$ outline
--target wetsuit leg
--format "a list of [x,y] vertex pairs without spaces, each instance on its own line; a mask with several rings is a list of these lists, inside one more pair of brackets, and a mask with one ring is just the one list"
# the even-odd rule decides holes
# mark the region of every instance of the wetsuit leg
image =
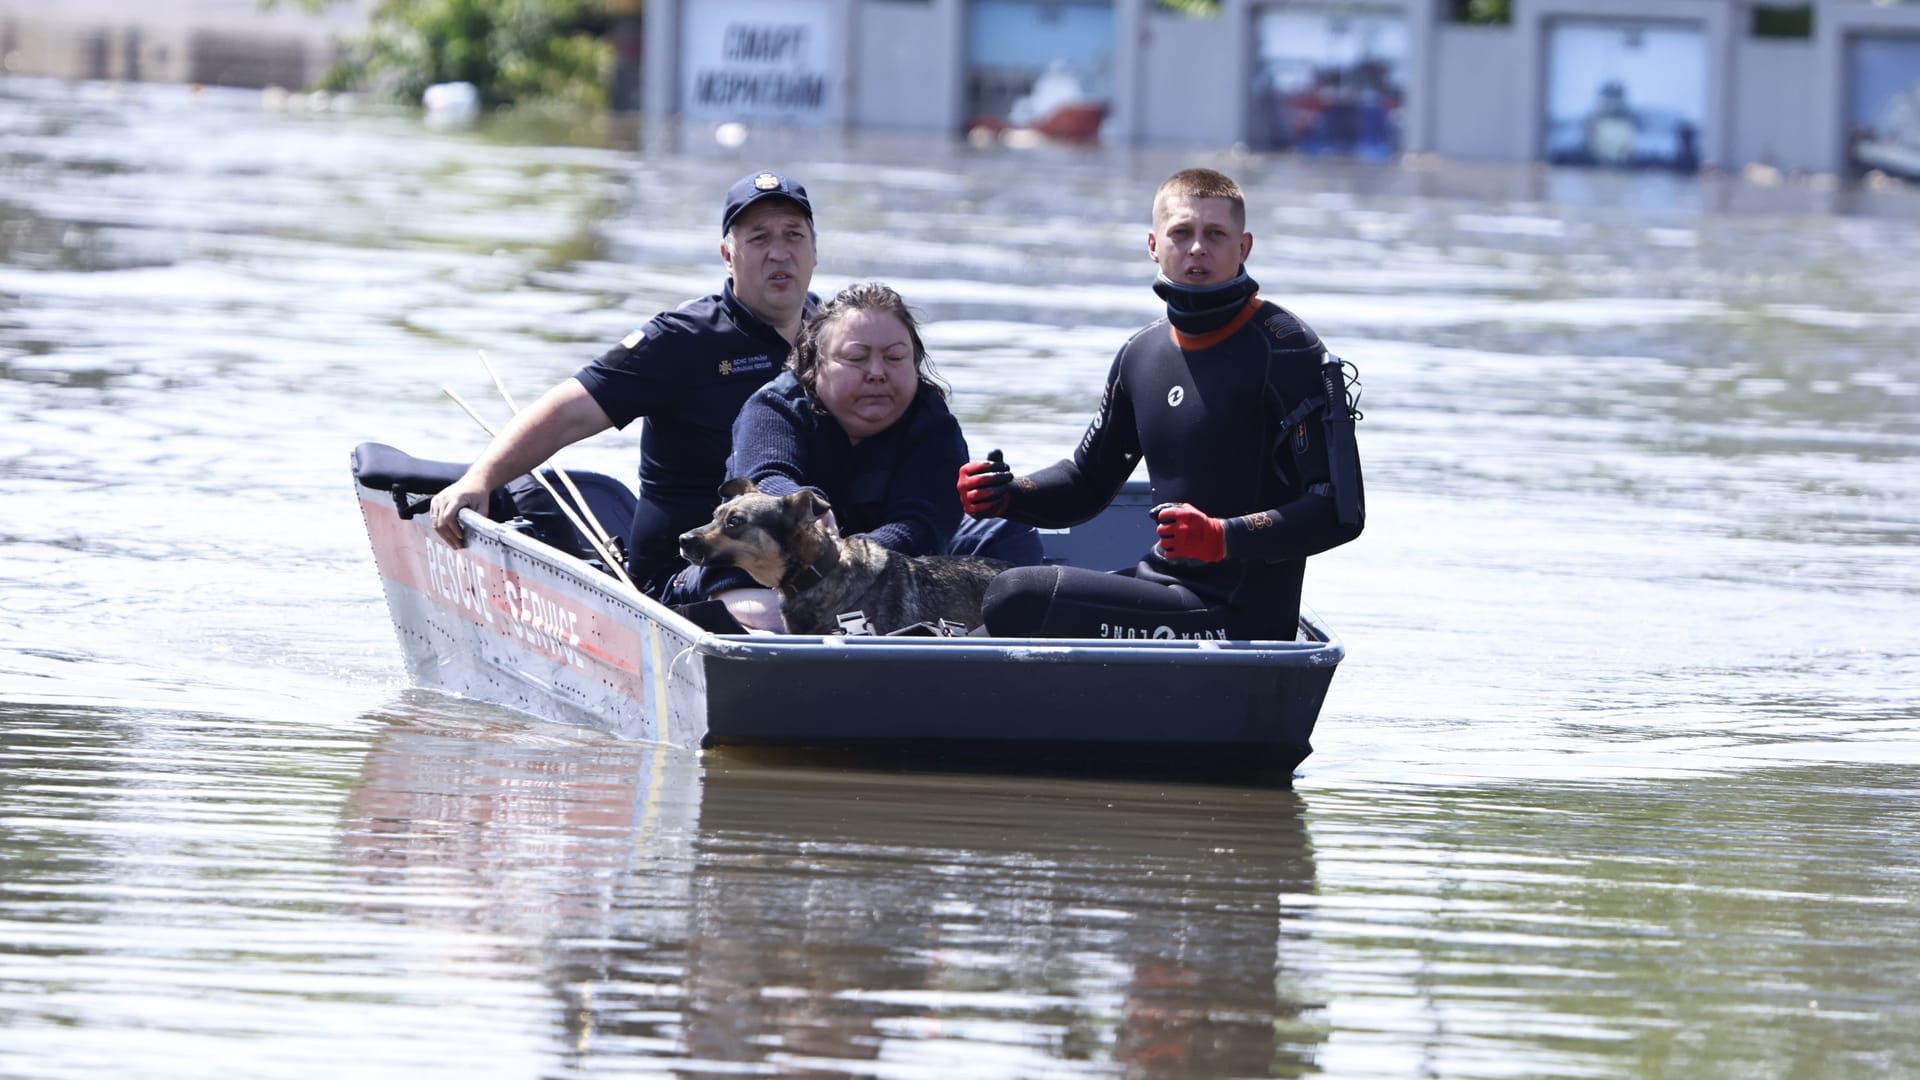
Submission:
[[1142,580],[1130,576],[1062,566],[1017,567],[1000,574],[988,588],[983,605],[985,624],[993,637],[1164,638],[1227,638],[1231,628],[1226,615],[1183,586]]

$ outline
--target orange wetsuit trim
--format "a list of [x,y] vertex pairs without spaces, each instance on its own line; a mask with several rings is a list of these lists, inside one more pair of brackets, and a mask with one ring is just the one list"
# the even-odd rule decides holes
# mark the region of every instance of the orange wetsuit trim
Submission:
[[1170,332],[1174,343],[1180,348],[1187,351],[1203,350],[1220,343],[1244,327],[1252,318],[1260,304],[1260,297],[1256,293],[1249,296],[1242,309],[1226,324],[1214,330],[1198,335],[1185,334],[1170,324]]

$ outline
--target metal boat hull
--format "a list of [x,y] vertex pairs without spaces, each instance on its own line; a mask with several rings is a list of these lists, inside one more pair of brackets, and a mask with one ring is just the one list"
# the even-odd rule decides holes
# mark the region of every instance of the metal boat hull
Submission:
[[[454,550],[434,536],[425,513],[402,517],[409,496],[356,481],[360,505],[408,670],[418,684],[514,708],[543,719],[585,725],[626,738],[691,748],[726,746],[816,747],[1057,765],[1133,762],[1206,772],[1227,769],[1285,776],[1310,752],[1309,736],[1344,647],[1317,619],[1303,616],[1301,641],[1271,642],[717,635],[513,526],[466,512],[467,546]],[[1081,561],[1144,548],[1132,519],[1149,525],[1144,487],[1118,498],[1107,525],[1045,535],[1050,557]]]

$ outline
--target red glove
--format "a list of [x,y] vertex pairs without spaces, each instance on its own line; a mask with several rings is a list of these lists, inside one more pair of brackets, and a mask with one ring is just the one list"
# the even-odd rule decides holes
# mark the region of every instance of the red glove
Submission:
[[1158,546],[1164,557],[1217,563],[1225,558],[1224,521],[1208,516],[1186,502],[1159,504],[1150,510],[1157,523]]
[[960,468],[956,484],[963,510],[971,517],[983,519],[1004,516],[1010,502],[1010,487],[1013,477],[1011,469],[1003,461],[1001,451],[997,449],[989,453],[987,461],[969,462]]

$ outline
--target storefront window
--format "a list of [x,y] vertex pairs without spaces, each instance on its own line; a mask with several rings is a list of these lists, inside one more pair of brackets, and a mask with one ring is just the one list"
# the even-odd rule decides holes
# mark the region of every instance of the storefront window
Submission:
[[1405,17],[1391,9],[1341,10],[1307,10],[1275,5],[1256,10],[1255,27],[1257,39],[1249,131],[1250,141],[1260,149],[1289,150],[1305,154],[1351,156],[1374,161],[1386,160],[1399,152],[1409,38]]
[[1635,169],[1663,169],[1689,173],[1698,170],[1706,120],[1707,39],[1699,25],[1657,20],[1616,20],[1569,20],[1553,24],[1549,31],[1544,156],[1550,163]]
[[967,7],[967,131],[994,134],[1018,131],[1058,140],[1081,142],[1096,140],[1109,112],[1113,89],[1114,14],[1110,0],[971,0]]

